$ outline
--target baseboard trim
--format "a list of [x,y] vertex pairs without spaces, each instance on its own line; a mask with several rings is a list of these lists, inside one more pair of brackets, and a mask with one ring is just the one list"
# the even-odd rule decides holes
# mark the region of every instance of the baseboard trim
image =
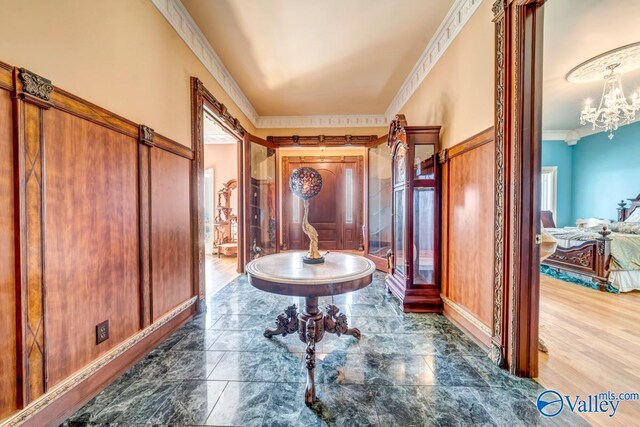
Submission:
[[137,334],[127,340],[45,394],[0,424],[0,427],[11,427],[19,425],[32,426],[57,426],[90,400],[131,366],[148,353],[170,334],[195,314],[197,297],[193,297],[180,305]]
[[461,329],[481,344],[483,348],[488,349],[491,343],[491,329],[482,323],[474,316],[461,306],[443,295],[441,295],[443,303],[443,311],[444,315]]

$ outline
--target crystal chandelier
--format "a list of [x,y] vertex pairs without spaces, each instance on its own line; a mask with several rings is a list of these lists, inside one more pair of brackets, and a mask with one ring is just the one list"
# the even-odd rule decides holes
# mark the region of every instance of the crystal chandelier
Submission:
[[613,64],[606,67],[611,71],[605,78],[605,82],[602,97],[598,108],[592,107],[590,100],[587,100],[580,116],[580,123],[584,125],[591,123],[593,129],[602,129],[609,132],[608,138],[612,140],[614,136],[613,131],[617,130],[619,126],[629,124],[635,120],[636,111],[640,110],[640,100],[638,93],[634,93],[631,98],[631,103],[628,102],[624,94],[620,75],[614,71],[621,64]]

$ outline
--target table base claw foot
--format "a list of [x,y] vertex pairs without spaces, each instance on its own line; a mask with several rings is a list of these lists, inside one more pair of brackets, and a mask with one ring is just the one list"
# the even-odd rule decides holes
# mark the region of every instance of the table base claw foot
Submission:
[[306,337],[307,344],[306,351],[306,355],[307,381],[305,391],[305,403],[308,405],[312,405],[315,401],[316,397],[315,390],[315,380],[314,376],[315,360],[316,327],[316,321],[310,320],[306,322]]
[[353,336],[358,340],[361,336],[360,330],[356,328],[348,328],[347,318],[345,314],[339,312],[339,308],[334,305],[328,305],[326,309],[326,314],[324,317],[325,332],[334,333],[339,336],[342,335],[349,335]]
[[278,316],[275,323],[276,323],[277,329],[265,329],[264,334],[265,337],[270,338],[276,335],[280,335],[284,336],[298,332],[298,317],[297,308],[295,304],[290,306],[282,313]]

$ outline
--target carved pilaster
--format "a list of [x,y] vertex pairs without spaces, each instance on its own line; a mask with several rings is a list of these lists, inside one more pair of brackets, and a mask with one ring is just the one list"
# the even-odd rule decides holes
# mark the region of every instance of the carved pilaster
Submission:
[[49,95],[53,89],[51,82],[21,68],[20,71],[14,70],[14,79],[18,81],[13,99],[14,123],[14,153],[17,170],[15,178],[15,188],[18,205],[18,253],[16,258],[18,266],[17,279],[19,290],[20,335],[19,348],[22,359],[20,364],[22,383],[21,401],[26,405],[47,392],[46,351],[46,308],[44,275],[45,271],[44,251],[45,243],[45,180],[43,119],[45,110],[50,107]]
[[[496,52],[495,75],[496,80],[495,117],[495,182],[494,193],[495,197],[494,220],[494,264],[493,303],[492,360],[501,366],[504,361],[504,353],[502,332],[503,324],[504,247],[505,225],[505,155],[504,151],[505,137],[505,108],[505,23],[504,14],[495,21]],[[494,13],[496,13],[496,4],[503,2],[500,0],[494,4]]]
[[139,125],[139,132],[138,139],[139,143],[138,156],[138,175],[139,221],[140,246],[139,244],[140,260],[140,327],[145,328],[151,324],[152,316],[151,287],[152,287],[151,262],[151,150],[154,145],[154,130],[147,126],[143,125]]

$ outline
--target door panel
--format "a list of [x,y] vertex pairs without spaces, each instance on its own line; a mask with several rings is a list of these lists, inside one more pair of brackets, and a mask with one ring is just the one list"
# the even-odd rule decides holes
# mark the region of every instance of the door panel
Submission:
[[[309,222],[318,230],[319,250],[362,250],[363,239],[361,234],[362,214],[362,175],[361,170],[362,158],[354,156],[349,158],[333,157],[328,158],[310,157],[288,157],[284,159],[285,169],[283,178],[287,184],[292,171],[301,167],[310,167],[318,170],[323,180],[323,188],[319,195],[310,201]],[[283,210],[286,223],[287,248],[294,250],[306,250],[309,244],[309,240],[302,230],[301,226],[303,207],[302,201],[291,194],[287,186],[283,187],[285,204]]]

